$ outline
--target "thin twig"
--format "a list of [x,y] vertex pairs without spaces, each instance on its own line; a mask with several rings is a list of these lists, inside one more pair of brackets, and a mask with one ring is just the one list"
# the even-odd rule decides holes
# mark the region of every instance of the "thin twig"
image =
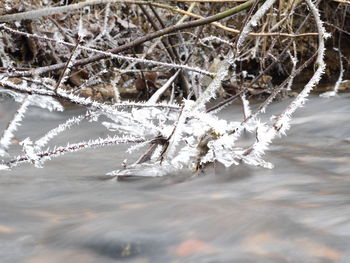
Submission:
[[67,62],[60,76],[54,89],[54,92],[57,93],[57,89],[63,84],[64,84],[67,74],[68,75],[73,64],[76,56],[76,51],[79,45],[80,41],[80,37],[78,37],[78,38],[75,45]]
[[[237,99],[244,92],[250,88],[265,74],[273,68],[276,64],[278,62],[282,63],[285,59],[285,56],[284,56],[293,42],[293,39],[291,39],[280,53],[276,59],[275,61],[274,61],[261,72],[251,81],[247,87],[245,87],[238,93],[213,106],[207,110],[207,112],[211,112],[221,108],[227,105]],[[297,30],[296,29],[297,34],[303,27],[306,23],[310,16],[310,14],[308,14],[299,26]]]
[[[134,62],[139,63],[151,64],[171,68],[180,68],[185,70],[197,72],[197,73],[210,76],[214,76],[214,74],[205,70],[201,69],[197,67],[194,67],[172,63],[161,62],[142,58],[138,58],[114,54],[110,52],[82,46],[78,45],[78,49],[80,49],[99,54],[104,55],[107,57],[113,58],[130,61]],[[31,38],[40,39],[66,45],[71,47],[75,47],[75,44],[70,43],[50,38],[16,30],[8,27],[3,24],[0,24],[0,29],[3,29],[8,32],[19,35],[25,36]],[[48,67],[43,67],[29,70],[24,68],[15,68],[15,71],[6,73],[6,76],[11,77],[24,77],[34,75],[40,75],[50,70],[45,69]],[[6,68],[1,68],[0,66],[0,70],[5,71],[8,69]],[[66,65],[66,62],[61,64]]]
[[[156,38],[158,37],[167,35],[174,32],[196,27],[203,25],[209,24],[212,22],[220,20],[238,13],[250,7],[257,0],[250,0],[246,2],[235,7],[209,17],[177,25],[171,26],[135,39],[125,44],[106,51],[112,53],[119,53]],[[66,63],[58,63],[50,66],[38,68],[25,72],[21,72],[21,74],[8,74],[8,76],[16,77],[23,76],[31,76],[35,74],[39,75],[51,71],[58,70],[64,67]],[[102,54],[97,55],[82,59],[76,61],[73,66],[82,66],[90,63],[95,62],[108,57],[110,55]]]
[[[50,159],[50,158],[64,154],[68,152],[76,152],[81,150],[113,145],[125,143],[141,143],[146,141],[142,138],[121,138],[116,136],[114,137],[109,137],[101,139],[101,138],[95,140],[91,140],[87,142],[82,142],[74,144],[68,144],[67,146],[63,146],[57,147],[52,150],[48,150],[44,152],[37,153],[38,161],[41,162],[45,159]],[[19,156],[16,158],[2,164],[10,167],[17,166],[18,164],[32,161],[30,157],[26,155],[22,156]]]
[[7,154],[7,150],[10,145],[12,140],[14,136],[13,132],[15,132],[23,119],[31,100],[30,96],[26,96],[18,109],[15,114],[13,118],[9,123],[7,128],[4,131],[0,139],[0,156],[3,156]]

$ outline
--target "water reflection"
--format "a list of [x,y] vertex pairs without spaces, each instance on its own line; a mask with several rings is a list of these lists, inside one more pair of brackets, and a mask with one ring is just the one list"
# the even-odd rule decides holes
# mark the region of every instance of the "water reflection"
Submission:
[[[317,262],[349,262],[350,258],[350,163],[350,112],[349,95],[338,98],[328,99],[312,98],[304,109],[298,112],[288,136],[276,141],[266,157],[277,167],[271,170],[241,166],[228,169],[219,166],[209,169],[207,174],[195,177],[185,173],[175,174],[165,178],[116,181],[102,175],[118,166],[125,157],[122,146],[99,149],[67,155],[48,162],[43,170],[27,166],[20,166],[10,173],[2,171],[0,181],[0,248],[1,262],[50,263],[129,262]],[[62,114],[43,114],[38,110],[31,113],[21,128],[19,137],[35,136],[38,126],[48,130],[72,115],[78,114],[80,110],[72,109]],[[54,143],[60,144],[66,141],[78,142],[88,129],[91,137],[105,136],[107,132],[89,123],[85,123],[78,129],[73,129]],[[5,127],[10,112],[15,110],[13,103],[5,101],[0,104],[0,128]],[[272,105],[271,111],[278,113],[283,109],[287,101]],[[224,112],[231,117],[234,107]]]

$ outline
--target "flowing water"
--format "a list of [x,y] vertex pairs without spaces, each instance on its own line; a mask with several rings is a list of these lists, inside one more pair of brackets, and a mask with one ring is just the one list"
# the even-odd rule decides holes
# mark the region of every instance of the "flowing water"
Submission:
[[[265,159],[274,163],[276,167],[271,170],[241,166],[226,169],[217,167],[200,176],[179,173],[160,178],[125,180],[119,181],[105,177],[105,173],[115,169],[126,158],[138,158],[124,154],[125,146],[120,146],[91,150],[65,155],[47,162],[44,169],[38,169],[28,165],[22,165],[9,172],[0,171],[0,263],[31,263],[150,262],[154,263],[175,262],[270,262],[350,262],[350,95],[343,95],[337,98],[326,99],[314,97],[296,115],[287,136],[275,140]],[[29,136],[35,139],[70,116],[78,114],[82,110],[70,109],[63,113],[50,113],[33,108],[28,114],[18,133],[19,140]],[[106,131],[90,123],[86,123],[65,133],[54,143],[78,142],[82,138],[105,136]],[[0,130],[4,129],[17,107],[13,101],[2,101],[0,105]],[[270,112],[278,114],[290,100],[272,104]],[[222,112],[227,118],[238,116],[239,106],[234,106]]]

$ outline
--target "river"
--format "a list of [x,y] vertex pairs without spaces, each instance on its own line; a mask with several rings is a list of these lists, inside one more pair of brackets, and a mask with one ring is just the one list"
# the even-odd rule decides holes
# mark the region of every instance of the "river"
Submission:
[[[135,263],[194,262],[276,263],[291,262],[350,262],[350,95],[346,94],[335,98],[311,97],[304,108],[298,110],[287,135],[274,141],[265,158],[276,166],[271,170],[257,167],[237,166],[228,169],[218,167],[198,176],[180,173],[160,178],[119,180],[103,175],[116,168],[126,157],[125,146],[120,146],[90,150],[65,155],[47,162],[45,168],[39,169],[29,165],[22,165],[9,172],[0,171],[0,258],[2,263],[56,263],[131,262]],[[82,110],[73,108],[61,113],[51,113],[37,109],[30,110],[18,132],[18,141],[28,136],[34,138],[72,116],[79,114]],[[86,122],[57,139],[55,143],[78,142],[82,138],[105,136],[106,131],[94,124]],[[2,132],[18,105],[9,100],[2,100],[0,106],[0,128]],[[269,111],[273,113],[281,112],[291,100],[286,100],[272,104]],[[239,106],[231,106],[221,114],[235,117]]]

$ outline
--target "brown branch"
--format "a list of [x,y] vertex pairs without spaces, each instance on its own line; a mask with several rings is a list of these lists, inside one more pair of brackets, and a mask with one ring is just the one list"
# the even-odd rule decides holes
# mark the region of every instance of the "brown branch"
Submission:
[[[174,32],[196,27],[212,23],[212,22],[220,20],[233,15],[237,13],[250,7],[257,0],[250,0],[246,2],[235,7],[209,17],[181,24],[168,27],[151,33],[120,46],[106,51],[116,54],[134,47],[143,43],[149,41],[158,37],[167,35]],[[36,74],[39,75],[51,71],[58,70],[64,67],[66,63],[59,63],[57,64],[30,70],[23,72],[7,73],[6,75],[10,77],[16,77],[31,76]],[[82,59],[76,61],[73,66],[81,66],[104,59],[109,56],[105,54],[99,54],[97,55]]]
[[69,75],[70,67],[71,69],[70,64],[75,63],[72,61],[76,51],[79,45],[80,41],[80,37],[78,37],[76,44],[73,49],[69,58],[67,61],[65,66],[54,89],[54,92],[57,93],[57,89],[62,85],[64,81],[63,80],[68,73]]
[[[248,0],[172,0],[175,2],[199,2],[214,3],[218,3],[239,2],[245,2]],[[337,0],[333,0],[335,1]]]
[[[285,37],[296,38],[300,37],[315,36],[319,34],[314,32],[312,32],[299,34],[281,33],[279,32],[275,33],[269,32],[262,32],[258,33],[252,32],[248,34],[250,35],[248,36],[260,37],[271,37],[276,36]],[[158,3],[153,2],[149,2],[148,5],[164,9],[170,10],[174,12],[189,16],[194,18],[201,19],[204,17],[181,9],[166,5]],[[220,23],[216,22],[212,22],[211,24],[227,32],[234,34],[239,34],[240,32],[239,30],[229,27],[225,26]],[[143,5],[146,4],[142,1],[127,1],[127,3],[134,4]]]
[[334,0],[332,1],[340,3],[349,4],[350,6],[350,1],[346,0]]
[[[93,141],[87,142],[82,142],[65,146],[61,146],[56,148],[52,150],[48,150],[44,152],[38,153],[37,156],[39,159],[39,163],[44,158],[51,158],[54,156],[58,156],[67,153],[72,152],[76,152],[81,150],[94,148],[106,146],[110,146],[125,143],[125,144],[134,143],[141,143],[145,142],[145,139],[141,138],[128,139],[118,138],[109,138],[107,137],[104,142],[103,139],[98,139]],[[32,161],[29,156],[23,155],[16,158],[6,162],[0,163],[1,164],[6,165],[10,168],[16,166],[21,163],[28,162]]]
[[[198,68],[185,65],[174,64],[163,62],[156,61],[140,58],[125,56],[111,53],[107,51],[103,51],[96,49],[82,46],[78,46],[79,50],[80,49],[99,54],[103,54],[107,57],[112,58],[123,59],[140,63],[148,63],[167,67],[176,68],[180,68],[186,70],[197,72],[202,74],[210,76],[214,76],[215,74]],[[0,30],[2,29],[9,33],[24,36],[28,38],[40,39],[41,40],[53,42],[72,47],[75,47],[75,44],[73,44],[59,40],[54,39],[29,33],[16,30],[8,27],[3,24],[0,24]],[[0,67],[0,72],[4,72],[11,71],[14,75],[16,71],[28,71],[28,68],[16,68]],[[45,67],[33,69],[35,74],[40,75],[37,71],[42,70],[45,72]],[[18,76],[22,76],[20,72]],[[8,74],[5,76],[9,76]]]
[[[176,44],[174,40],[170,35],[166,38],[161,40],[168,53],[172,59],[173,60],[179,62],[177,63],[181,63],[179,54],[178,53],[176,48],[175,47]],[[151,23],[153,27],[156,31],[160,30],[162,28],[166,28],[165,24],[155,9],[152,5],[149,5],[150,8],[161,26],[161,28],[159,28],[157,24],[153,21],[146,9],[141,4],[140,7],[143,12]],[[190,88],[188,84],[188,81],[183,71],[180,71],[179,76],[179,83],[181,87],[183,93],[183,97],[187,97],[190,92]]]
[[328,22],[324,22],[325,25],[329,26],[334,28],[340,32],[345,34],[350,35],[350,32],[347,31],[343,29]]
[[[46,8],[13,14],[9,14],[0,16],[0,23],[5,22],[20,21],[26,19],[35,19],[56,14],[60,14],[73,11],[73,10],[80,9],[86,6],[111,3],[122,3],[142,5],[150,5],[161,8],[169,10],[199,19],[202,19],[203,17],[184,10],[160,3],[144,1],[128,0],[89,0],[91,1],[81,2],[76,4],[72,4],[64,6]],[[313,36],[318,34],[316,33],[305,33],[296,35],[284,33],[274,33],[262,32],[260,33],[250,33],[251,36],[273,36],[294,37],[298,37]],[[196,0],[175,0],[175,2],[214,2],[247,2],[244,0],[206,0],[202,1]],[[216,22],[212,22],[211,24],[226,31],[234,34],[238,34],[239,30],[228,27]],[[347,3],[344,1],[338,1],[342,3]]]
[[[222,101],[208,109],[207,108],[207,112],[210,112],[218,109],[234,101],[235,100],[247,90],[253,86],[256,82],[274,66],[275,66],[277,62],[282,62],[285,60],[284,56],[293,42],[293,39],[291,39],[276,59],[275,61],[274,61],[261,72],[250,82],[248,86],[243,88],[240,92]],[[299,26],[297,30],[296,29],[297,34],[302,29],[309,18],[311,14],[308,14]]]

